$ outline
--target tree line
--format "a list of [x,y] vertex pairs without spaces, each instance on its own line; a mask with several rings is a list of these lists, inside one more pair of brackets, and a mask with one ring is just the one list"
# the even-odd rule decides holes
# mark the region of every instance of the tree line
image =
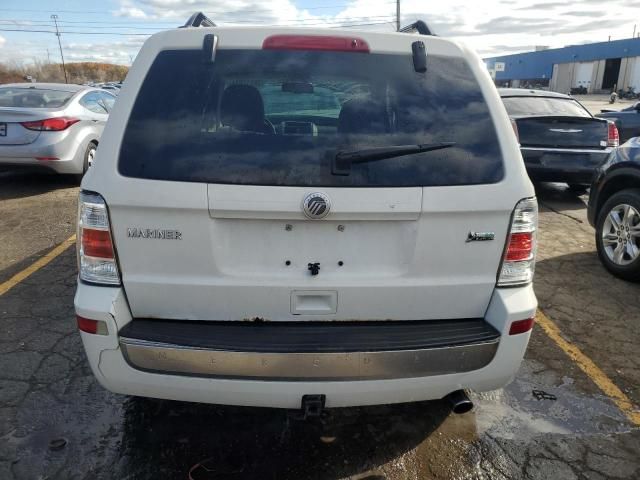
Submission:
[[[0,63],[0,84],[4,83],[27,82],[30,78],[38,82],[59,82],[64,83],[65,79],[61,64],[36,61],[33,63],[25,64],[17,62]],[[82,84],[92,82],[100,83],[105,82],[118,82],[123,81],[128,71],[127,66],[106,63],[88,62],[75,62],[66,64],[68,83]]]

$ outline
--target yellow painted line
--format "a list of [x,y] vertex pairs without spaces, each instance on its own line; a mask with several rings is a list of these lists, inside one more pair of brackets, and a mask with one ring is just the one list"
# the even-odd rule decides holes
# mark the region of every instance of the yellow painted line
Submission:
[[54,248],[42,257],[37,260],[32,264],[23,270],[19,272],[0,285],[0,297],[8,291],[37,271],[47,265],[71,246],[75,243],[76,237],[75,234],[70,237]]
[[537,322],[544,331],[577,365],[599,388],[604,394],[608,396],[635,426],[640,426],[640,411],[635,408],[633,403],[614,383],[599,367],[576,346],[564,338],[558,326],[541,311],[538,309]]

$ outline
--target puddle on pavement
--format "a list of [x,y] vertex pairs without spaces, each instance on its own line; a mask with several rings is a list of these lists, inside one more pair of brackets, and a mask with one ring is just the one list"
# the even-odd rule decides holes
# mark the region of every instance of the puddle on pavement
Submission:
[[[475,405],[474,418],[477,431],[479,435],[486,433],[495,438],[526,440],[542,434],[594,434],[628,432],[632,428],[627,419],[611,400],[603,396],[587,395],[574,389],[573,380],[567,377],[562,377],[562,385],[552,386],[532,381],[537,362],[529,360],[525,360],[516,379],[505,388],[491,392],[474,394],[473,398]],[[547,399],[537,399],[533,393],[536,389],[555,396],[555,400]]]
[[[18,416],[21,425],[9,442],[16,448],[18,459],[13,471],[25,473],[24,478],[35,478],[44,473],[55,473],[52,478],[84,478],[90,472],[91,478],[153,480],[158,478],[195,480],[260,478],[271,479],[342,479],[467,478],[501,468],[501,479],[519,467],[504,453],[549,434],[572,435],[620,432],[630,428],[624,417],[608,399],[578,392],[569,378],[557,387],[535,382],[536,361],[525,360],[518,378],[503,390],[471,396],[477,405],[472,413],[453,415],[444,401],[333,410],[323,420],[301,421],[294,412],[268,409],[229,407],[130,398],[113,395],[99,388],[90,377],[83,377],[61,403],[49,395],[37,394],[24,404]],[[544,390],[556,396],[557,400],[535,400],[532,389]],[[50,441],[65,438],[66,445],[58,450],[50,450]]]

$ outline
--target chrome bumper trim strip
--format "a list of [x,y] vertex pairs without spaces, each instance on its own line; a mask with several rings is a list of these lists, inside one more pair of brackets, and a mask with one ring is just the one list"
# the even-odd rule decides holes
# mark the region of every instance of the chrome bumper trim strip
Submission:
[[127,361],[133,368],[157,373],[239,379],[310,381],[338,381],[410,378],[466,372],[482,368],[491,362],[497,351],[499,339],[486,342],[446,347],[399,351],[308,353],[271,353],[226,351],[203,349],[120,337],[120,346]]

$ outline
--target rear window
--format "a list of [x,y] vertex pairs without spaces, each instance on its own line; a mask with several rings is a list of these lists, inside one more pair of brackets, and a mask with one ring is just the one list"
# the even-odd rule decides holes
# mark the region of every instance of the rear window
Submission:
[[583,108],[578,102],[572,99],[564,98],[536,97],[503,97],[502,99],[509,115],[514,116],[558,116],[591,117],[590,113]]
[[[425,186],[494,183],[503,177],[502,157],[494,126],[477,82],[464,60],[428,55],[426,74],[415,73],[411,55],[261,50],[219,50],[213,63],[203,63],[201,50],[160,52],[147,74],[135,101],[121,145],[119,171],[126,176],[151,179],[249,185],[362,187],[373,186]],[[455,142],[451,148],[353,164],[347,174],[333,174],[334,158],[340,152],[398,145],[430,144],[439,142]]]
[[0,107],[46,108],[58,108],[64,106],[74,94],[73,92],[46,89],[24,88],[0,87]]

